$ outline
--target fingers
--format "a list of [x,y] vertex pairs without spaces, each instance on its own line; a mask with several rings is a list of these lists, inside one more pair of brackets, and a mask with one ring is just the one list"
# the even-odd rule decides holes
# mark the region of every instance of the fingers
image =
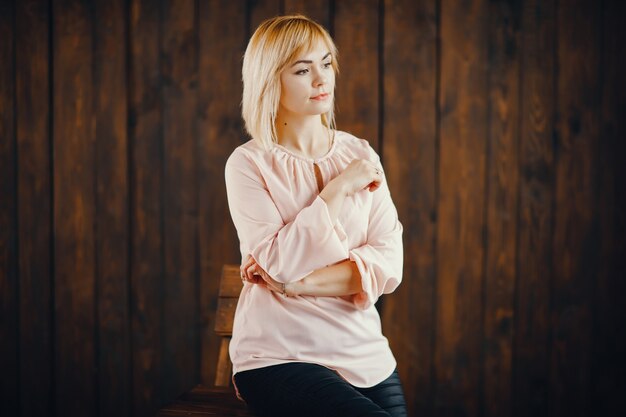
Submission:
[[381,181],[372,181],[374,182],[370,183],[368,190],[371,192],[375,192],[379,187],[380,189]]
[[258,273],[257,269],[258,265],[254,261],[252,264],[247,267],[244,271],[246,280],[251,281],[251,282],[255,280],[255,274],[258,275]]
[[256,273],[256,269],[257,265],[255,259],[251,255],[247,255],[245,259],[240,268],[240,274],[243,281],[251,281],[255,280],[254,275]]
[[240,272],[242,281],[266,286],[270,290],[280,293],[282,290],[280,284],[276,281],[259,266],[254,259],[254,258],[249,255],[244,259],[244,261],[240,268]]
[[372,192],[379,188],[382,182],[383,177],[383,173],[381,168],[379,168],[377,164],[371,161],[367,160],[360,160],[360,168],[361,174],[363,179],[370,180],[362,189],[366,189]]
[[372,179],[373,177],[372,182],[369,183],[367,187],[370,192],[373,192],[379,188],[380,188],[382,181],[382,170],[377,167],[376,165],[372,164],[373,170]]
[[242,262],[242,264],[240,268],[243,271],[245,269],[250,265],[256,261],[254,259],[249,253]]
[[382,169],[377,166],[377,165],[372,163],[373,166],[376,179],[381,180],[382,180],[383,173]]
[[262,276],[265,272],[256,262],[254,258],[249,255],[245,258],[244,262],[240,268],[240,275],[243,282],[249,282],[249,283],[265,285],[265,282]]
[[382,177],[383,173],[381,168],[379,168],[377,164],[371,161],[365,160],[362,161],[367,165],[365,165],[367,173],[369,174],[372,179],[372,182],[376,182],[379,183],[382,181]]

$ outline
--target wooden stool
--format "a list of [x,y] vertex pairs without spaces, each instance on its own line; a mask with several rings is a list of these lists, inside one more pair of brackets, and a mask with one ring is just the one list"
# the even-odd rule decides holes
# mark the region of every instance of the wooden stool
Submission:
[[214,332],[222,337],[218,359],[215,382],[215,387],[206,387],[202,385],[197,386],[160,410],[154,417],[197,416],[231,417],[229,416],[254,417],[242,401],[237,398],[231,380],[232,365],[230,361],[228,349],[231,337],[236,306],[243,284],[240,277],[239,265],[224,265],[222,271]]

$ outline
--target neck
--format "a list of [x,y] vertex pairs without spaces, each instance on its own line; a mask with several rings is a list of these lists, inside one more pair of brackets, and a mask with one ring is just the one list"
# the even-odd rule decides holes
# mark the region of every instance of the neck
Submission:
[[308,157],[316,158],[323,155],[328,151],[330,144],[329,138],[332,136],[329,130],[322,124],[320,115],[305,116],[289,114],[285,112],[279,112],[276,121],[276,127],[278,138],[278,143],[287,148]]

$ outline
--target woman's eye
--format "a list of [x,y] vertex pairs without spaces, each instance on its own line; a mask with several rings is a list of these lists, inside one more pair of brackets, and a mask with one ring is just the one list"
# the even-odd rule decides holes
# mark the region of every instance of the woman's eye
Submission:
[[324,68],[328,68],[330,67],[332,63],[330,62],[328,62],[324,64]]
[[308,73],[308,69],[303,69],[296,72],[297,75],[302,75],[306,73],[307,71]]

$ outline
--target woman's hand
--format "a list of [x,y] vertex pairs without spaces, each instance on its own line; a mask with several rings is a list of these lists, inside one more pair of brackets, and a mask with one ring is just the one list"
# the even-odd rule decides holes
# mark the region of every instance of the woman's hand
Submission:
[[240,268],[240,272],[241,278],[244,283],[247,282],[255,284],[264,284],[265,282],[262,278],[260,274],[257,270],[261,270],[261,269],[251,255],[247,255],[245,259]]
[[242,281],[262,285],[275,292],[282,293],[282,283],[275,280],[257,264],[255,260],[251,255],[247,255],[241,267],[240,266]]
[[351,196],[366,188],[371,192],[374,191],[380,187],[382,180],[382,172],[378,169],[374,163],[363,159],[354,159],[346,168],[346,169],[333,180],[340,182],[347,196]]

